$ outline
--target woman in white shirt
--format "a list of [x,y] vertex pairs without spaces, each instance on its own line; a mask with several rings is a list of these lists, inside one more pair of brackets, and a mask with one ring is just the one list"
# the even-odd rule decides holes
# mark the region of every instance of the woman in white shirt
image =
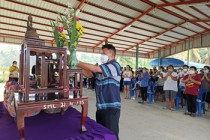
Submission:
[[124,91],[125,99],[129,99],[130,91],[129,92],[130,88],[132,75],[132,72],[128,69],[130,69],[128,65],[127,64],[126,69],[123,73],[122,77],[124,78]]

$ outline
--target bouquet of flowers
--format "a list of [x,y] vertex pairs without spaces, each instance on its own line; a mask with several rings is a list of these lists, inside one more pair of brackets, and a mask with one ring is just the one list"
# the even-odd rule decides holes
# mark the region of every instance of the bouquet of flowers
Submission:
[[[85,31],[81,24],[79,23],[79,19],[80,18],[76,17],[75,10],[69,6],[68,5],[68,9],[64,9],[64,13],[62,15],[59,13],[58,12],[58,16],[55,22],[51,21],[51,24],[53,31],[54,38],[56,43],[57,47],[63,47],[66,43],[68,47],[68,49],[70,52],[70,58],[68,64],[71,69],[76,69],[77,67],[78,62],[76,56],[76,47],[78,44],[80,38]],[[64,29],[65,31],[66,29],[69,38],[68,39],[64,32],[63,34]]]

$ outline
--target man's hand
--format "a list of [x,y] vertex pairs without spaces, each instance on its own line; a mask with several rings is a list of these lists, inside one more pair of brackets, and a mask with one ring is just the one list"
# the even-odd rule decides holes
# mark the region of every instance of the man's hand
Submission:
[[190,75],[188,78],[189,81],[192,81],[193,80]]
[[205,74],[204,72],[204,78],[208,77],[207,76],[206,72]]
[[169,72],[168,71],[167,76],[169,76],[173,73],[171,72]]

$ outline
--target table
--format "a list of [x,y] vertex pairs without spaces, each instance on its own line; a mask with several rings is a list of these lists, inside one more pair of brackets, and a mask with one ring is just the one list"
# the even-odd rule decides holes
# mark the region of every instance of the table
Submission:
[[[49,114],[42,112],[36,116],[30,117],[25,118],[25,139],[28,140],[116,140],[116,138],[114,134],[108,129],[97,123],[93,120],[88,117],[87,118],[85,125],[87,130],[87,132],[83,134],[80,133],[81,113],[75,109],[71,107],[65,112],[65,114],[64,115],[58,114]],[[0,140],[16,140],[20,139],[16,123],[14,122],[14,118],[9,115],[7,111],[3,106],[2,102],[0,102]]]

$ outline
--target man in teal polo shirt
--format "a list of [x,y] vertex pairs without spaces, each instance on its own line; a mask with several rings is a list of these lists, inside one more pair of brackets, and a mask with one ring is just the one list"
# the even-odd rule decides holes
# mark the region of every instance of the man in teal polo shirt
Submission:
[[78,63],[78,67],[82,68],[83,70],[83,74],[87,77],[92,77],[94,72],[95,74],[96,72],[96,83],[95,87],[96,97],[96,107],[97,105],[96,120],[97,122],[110,129],[116,136],[118,140],[120,138],[118,137],[119,131],[119,122],[121,105],[120,90],[121,71],[121,67],[118,62],[115,61],[116,50],[114,46],[110,44],[105,44],[107,45],[103,45],[102,50],[103,52],[101,56],[102,65],[96,66],[91,64],[80,62]]

